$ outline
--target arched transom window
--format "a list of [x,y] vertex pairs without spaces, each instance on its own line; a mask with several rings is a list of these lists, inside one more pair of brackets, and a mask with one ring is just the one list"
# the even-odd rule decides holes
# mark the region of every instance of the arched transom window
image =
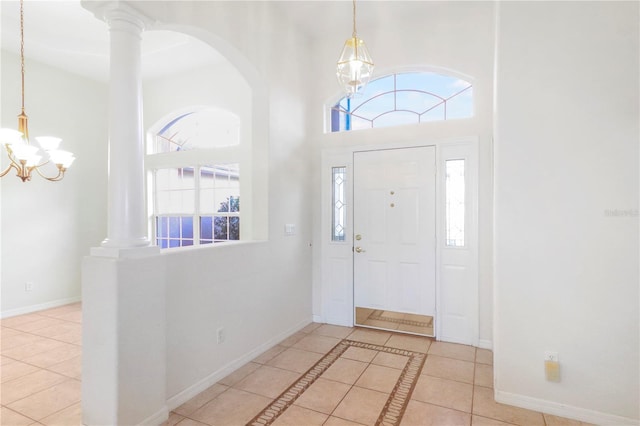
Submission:
[[331,107],[330,124],[331,132],[337,132],[369,128],[396,126],[434,121],[473,117],[473,88],[471,83],[458,77],[428,72],[408,72],[406,73],[397,73],[373,80],[358,94],[352,98],[343,98],[335,105]]

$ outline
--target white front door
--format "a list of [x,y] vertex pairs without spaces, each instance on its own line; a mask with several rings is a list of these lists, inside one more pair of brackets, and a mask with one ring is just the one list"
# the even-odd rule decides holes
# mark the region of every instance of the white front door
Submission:
[[[354,304],[356,309],[380,312],[391,312],[390,317],[400,324],[402,316],[409,319],[405,324],[418,323],[412,315],[435,316],[436,297],[435,250],[435,225],[436,221],[435,192],[436,183],[435,166],[435,147],[421,147],[361,152],[354,153]],[[395,328],[403,331],[418,332],[409,328]]]

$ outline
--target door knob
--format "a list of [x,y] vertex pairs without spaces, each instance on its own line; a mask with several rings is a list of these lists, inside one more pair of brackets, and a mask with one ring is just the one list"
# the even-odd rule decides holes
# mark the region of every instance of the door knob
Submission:
[[355,247],[355,252],[360,253],[362,253],[366,251],[360,247]]

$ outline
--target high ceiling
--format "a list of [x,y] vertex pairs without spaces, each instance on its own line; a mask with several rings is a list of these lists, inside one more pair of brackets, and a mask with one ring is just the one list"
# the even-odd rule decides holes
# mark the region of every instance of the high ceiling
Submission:
[[[25,56],[96,80],[107,81],[109,73],[109,38],[107,25],[81,6],[80,0],[24,0],[24,14]],[[164,73],[170,73],[206,62],[225,60],[208,46],[189,36],[173,32],[152,31],[143,33],[143,77],[154,77]],[[299,27],[311,36],[326,33],[328,21],[332,28],[344,28],[345,38],[351,33],[351,2],[345,0],[325,1],[274,1],[275,5]],[[19,0],[0,0],[1,28],[1,47],[11,52],[19,53]],[[376,9],[359,7],[358,22],[375,19]],[[174,59],[169,64],[166,60],[167,54]],[[318,18],[326,15],[327,19]]]

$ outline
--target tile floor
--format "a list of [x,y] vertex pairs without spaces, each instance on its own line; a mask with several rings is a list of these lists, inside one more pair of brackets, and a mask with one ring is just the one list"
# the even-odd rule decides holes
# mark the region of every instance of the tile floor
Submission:
[[[325,425],[329,426],[372,425],[383,417],[397,425],[544,425],[582,425],[575,421],[496,403],[493,398],[492,353],[486,350],[435,341],[427,338],[359,328],[354,329],[314,323],[290,337],[171,412],[166,426],[239,425],[271,419],[275,425]],[[79,425],[81,421],[80,389],[81,369],[81,305],[74,304],[2,320],[2,344],[0,374],[2,383],[0,425]]]

